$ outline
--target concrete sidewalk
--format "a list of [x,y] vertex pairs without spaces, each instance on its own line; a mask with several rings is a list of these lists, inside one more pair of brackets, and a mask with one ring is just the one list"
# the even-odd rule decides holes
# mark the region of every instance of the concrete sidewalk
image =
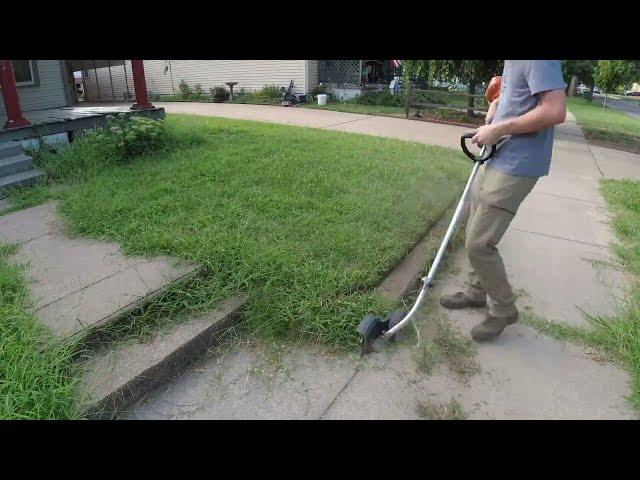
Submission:
[[[135,409],[128,418],[286,418],[367,419],[420,418],[416,405],[428,401],[446,402],[454,397],[472,419],[604,419],[637,418],[624,399],[630,392],[628,374],[616,365],[596,362],[590,351],[546,337],[521,324],[510,326],[497,341],[476,346],[480,373],[461,377],[455,373],[456,369],[445,361],[428,374],[417,368],[435,317],[443,315],[466,336],[483,317],[483,311],[445,312],[435,302],[440,292],[453,290],[463,283],[467,264],[463,251],[456,252],[454,272],[442,274],[431,297],[431,305],[418,325],[419,338],[404,331],[404,340],[394,348],[367,358],[366,362],[304,349],[289,350],[274,363],[264,360],[269,356],[257,346],[237,346],[222,354],[213,354],[149,397],[148,402]],[[614,260],[608,247],[614,237],[608,226],[609,217],[597,184],[604,174],[615,175],[622,161],[632,176],[640,176],[640,163],[625,155],[622,160],[605,151],[598,151],[596,160],[571,114],[557,130],[551,174],[541,180],[524,203],[500,246],[513,286],[523,295],[518,301],[520,308],[550,320],[576,325],[587,325],[582,311],[592,314],[609,314],[614,312],[616,291],[627,283],[624,272],[608,264]],[[291,108],[240,105],[164,103],[167,113],[186,113],[271,122],[369,134],[458,148],[462,128],[400,119]]]
[[56,201],[0,216],[0,243],[19,243],[18,252],[9,259],[14,263],[25,265],[31,301],[37,317],[59,339],[73,335],[82,335],[92,328],[106,324],[127,310],[144,301],[174,282],[185,279],[196,270],[197,266],[184,263],[177,265],[174,259],[164,257],[154,258],[128,257],[122,254],[119,244],[80,238],[72,238],[66,234],[62,219],[58,215]]

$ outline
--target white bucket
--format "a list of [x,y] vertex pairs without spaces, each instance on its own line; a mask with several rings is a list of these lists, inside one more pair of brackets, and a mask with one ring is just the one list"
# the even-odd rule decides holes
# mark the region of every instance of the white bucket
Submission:
[[325,94],[318,94],[317,98],[318,102],[318,105],[326,105],[327,101],[327,95]]

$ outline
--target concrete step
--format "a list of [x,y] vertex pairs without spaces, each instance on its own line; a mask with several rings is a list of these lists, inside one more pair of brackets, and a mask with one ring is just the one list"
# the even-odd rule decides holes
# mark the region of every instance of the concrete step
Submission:
[[0,159],[24,153],[21,142],[15,141],[11,141],[7,142],[0,142]]
[[9,188],[14,187],[20,187],[32,185],[36,183],[45,174],[36,169],[33,169],[28,171],[24,172],[17,173],[6,177],[0,178],[0,195]]
[[0,159],[0,178],[12,175],[18,173],[25,172],[33,169],[33,160],[31,157],[24,154],[20,154]]
[[170,331],[158,335],[148,343],[124,344],[108,348],[82,363],[84,373],[79,384],[82,398],[83,411],[87,417],[94,419],[112,419],[174,375],[180,372],[193,360],[202,355],[217,342],[224,332],[239,321],[238,312],[248,300],[243,294],[226,299],[218,308],[213,311],[172,327]]

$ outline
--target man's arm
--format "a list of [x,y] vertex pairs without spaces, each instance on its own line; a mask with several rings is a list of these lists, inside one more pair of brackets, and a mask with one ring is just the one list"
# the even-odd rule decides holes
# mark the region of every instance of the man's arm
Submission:
[[564,122],[566,117],[566,98],[564,90],[551,90],[540,93],[540,102],[536,108],[519,117],[511,118],[498,123],[482,126],[478,128],[475,135],[472,139],[472,143],[484,145],[492,145],[497,143],[501,137],[508,135],[534,133]]

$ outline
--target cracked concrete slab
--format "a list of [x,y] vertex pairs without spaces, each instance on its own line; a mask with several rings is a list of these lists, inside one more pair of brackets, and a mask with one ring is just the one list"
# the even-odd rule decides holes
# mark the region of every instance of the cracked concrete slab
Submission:
[[177,264],[175,260],[165,257],[152,258],[130,257],[123,255],[118,244],[68,236],[64,233],[64,224],[57,213],[57,203],[52,202],[12,213],[0,218],[0,242],[21,243],[18,252],[9,259],[13,262],[25,265],[25,275],[28,281],[30,297],[37,316],[59,338],[78,333],[112,319],[119,313],[195,271],[198,266],[185,263]]
[[294,348],[288,350],[281,363],[274,364],[263,358],[262,350],[254,346],[241,346],[221,355],[215,355],[203,360],[165,386],[158,389],[121,419],[129,419],[287,419],[318,419],[354,372],[355,364],[351,358],[324,354],[318,351]]

